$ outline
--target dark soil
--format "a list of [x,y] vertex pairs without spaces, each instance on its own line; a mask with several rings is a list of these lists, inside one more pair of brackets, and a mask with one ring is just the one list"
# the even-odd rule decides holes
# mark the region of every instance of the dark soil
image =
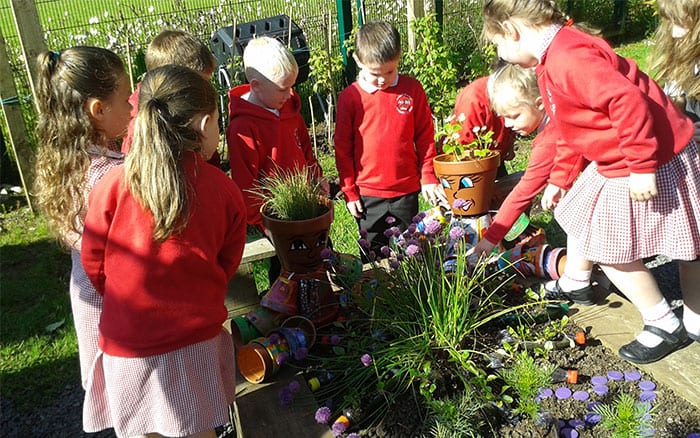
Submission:
[[[627,372],[637,369],[631,364],[621,359],[594,339],[589,339],[585,346],[555,351],[550,354],[550,361],[563,368],[577,369],[579,373],[579,383],[574,385],[556,384],[552,387],[568,386],[572,391],[585,390],[591,395],[590,399],[582,402],[573,399],[559,400],[554,396],[544,399],[541,405],[543,410],[548,410],[554,418],[564,421],[583,418],[587,412],[587,404],[593,401],[609,402],[619,393],[624,392],[637,398],[641,392],[638,386],[639,381],[650,381],[656,384],[654,403],[657,407],[653,417],[653,425],[656,437],[683,438],[694,432],[700,432],[700,408],[692,405],[643,371],[638,381],[614,381],[609,383],[610,391],[604,398],[593,394],[591,376],[604,376],[611,370]],[[81,426],[83,391],[78,380],[64,389],[60,395],[29,412],[18,412],[6,398],[0,399],[0,410],[2,418],[0,428],[2,437],[32,437],[111,438],[115,436],[112,430],[91,434],[83,433]],[[361,436],[406,438],[419,436],[424,416],[414,399],[409,396],[400,401],[381,424],[369,430],[361,431]],[[649,264],[670,301],[678,300],[677,267],[664,260],[653,260]],[[530,419],[504,425],[486,436],[515,437],[531,437],[544,436]],[[579,437],[604,437],[610,434],[598,426],[588,426],[578,429]],[[556,431],[547,436],[557,437]]]

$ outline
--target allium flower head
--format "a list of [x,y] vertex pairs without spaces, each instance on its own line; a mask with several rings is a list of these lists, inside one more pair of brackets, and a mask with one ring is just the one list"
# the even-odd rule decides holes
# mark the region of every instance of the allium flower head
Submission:
[[320,424],[327,424],[330,420],[331,414],[331,410],[327,407],[325,406],[318,409],[317,410],[315,414],[315,420]]
[[332,426],[332,432],[335,437],[339,436],[343,434],[347,428],[346,424],[343,422],[335,422]]
[[394,235],[394,231],[393,228],[387,228],[383,233],[384,236],[388,238],[392,237]]
[[406,248],[405,252],[407,256],[414,256],[420,252],[420,248],[418,245],[412,244]]
[[451,228],[449,234],[450,238],[454,240],[458,240],[464,237],[465,233],[464,229],[458,226]]
[[387,216],[385,220],[386,224],[391,225],[392,225],[396,222],[396,218],[395,218],[392,216]]
[[370,242],[366,239],[365,238],[361,238],[358,242],[359,246],[364,249],[369,249],[371,246]]
[[366,229],[362,229],[360,230],[359,231],[360,237],[364,239],[367,237],[368,233]]
[[369,366],[372,362],[373,361],[371,356],[368,354],[363,354],[360,359],[363,365],[365,366]]
[[392,270],[396,270],[397,269],[400,267],[400,263],[398,261],[394,260],[392,260],[389,264],[389,265]]
[[436,220],[430,220],[425,226],[425,233],[428,234],[436,234],[440,232],[441,226],[440,222]]
[[381,247],[380,251],[382,256],[385,257],[389,257],[391,253],[391,249],[386,245],[385,245]]

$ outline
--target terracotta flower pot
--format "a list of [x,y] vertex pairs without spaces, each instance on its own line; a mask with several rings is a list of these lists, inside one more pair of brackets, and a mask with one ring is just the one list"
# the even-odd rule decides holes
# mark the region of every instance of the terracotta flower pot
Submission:
[[[484,214],[489,210],[497,172],[500,161],[500,154],[496,151],[487,157],[473,160],[453,161],[453,154],[442,154],[434,157],[434,169],[444,189],[454,215],[463,216],[472,216]],[[464,202],[459,202],[459,208],[455,208],[455,199],[460,199]]]
[[306,220],[290,221],[276,219],[267,214],[265,205],[261,206],[262,222],[264,227],[270,231],[276,254],[279,259],[283,270],[299,274],[313,272],[319,269],[323,263],[321,252],[327,246],[330,228],[334,218],[334,214],[332,201],[324,198],[319,201],[326,205],[327,211],[318,217]]

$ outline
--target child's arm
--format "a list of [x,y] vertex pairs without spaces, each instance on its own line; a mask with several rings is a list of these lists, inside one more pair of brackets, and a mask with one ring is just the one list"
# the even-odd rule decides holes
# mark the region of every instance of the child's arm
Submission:
[[110,172],[92,189],[89,198],[82,238],[81,259],[85,272],[100,296],[104,294],[106,277],[104,271],[106,246],[111,224],[111,220],[116,204],[116,200],[111,194],[111,188],[118,183],[112,176],[115,172]]
[[[336,167],[338,171],[340,187],[345,197],[349,209],[352,202],[356,207],[359,203],[359,191],[356,185],[356,172],[354,160],[354,140],[353,128],[354,118],[349,93],[343,91],[338,98],[336,116],[336,124],[334,138],[336,161]],[[351,211],[356,218],[358,211]]]
[[218,261],[226,273],[228,279],[230,280],[237,270],[240,264],[245,246],[246,238],[246,209],[243,196],[241,192],[237,186],[229,181],[229,185],[223,188],[226,192],[230,194],[230,201],[228,207],[230,220],[222,247],[218,255]]

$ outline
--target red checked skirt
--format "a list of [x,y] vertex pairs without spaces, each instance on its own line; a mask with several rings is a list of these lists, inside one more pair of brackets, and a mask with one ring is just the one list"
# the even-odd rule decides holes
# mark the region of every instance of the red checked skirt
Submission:
[[118,436],[133,436],[154,433],[171,437],[187,436],[223,425],[229,421],[228,406],[233,402],[235,394],[235,369],[233,343],[230,334],[223,329],[218,336],[165,354],[140,358],[126,358],[110,356],[99,350],[87,386],[83,410],[83,427],[86,432],[95,432],[113,427]]
[[656,171],[658,195],[650,201],[638,202],[631,200],[629,193],[629,177],[607,178],[599,174],[595,162],[588,166],[576,181],[571,189],[561,200],[554,213],[556,219],[564,231],[578,240],[583,257],[602,264],[623,264],[658,255],[663,255],[680,260],[695,260],[700,254],[700,163],[697,145],[693,141],[669,162]]

